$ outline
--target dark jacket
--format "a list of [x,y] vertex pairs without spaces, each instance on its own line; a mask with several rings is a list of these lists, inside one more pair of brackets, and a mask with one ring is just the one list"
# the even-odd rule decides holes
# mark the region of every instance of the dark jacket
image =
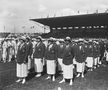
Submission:
[[35,50],[33,56],[33,58],[39,58],[43,59],[45,55],[45,46],[43,42],[39,42],[41,43],[37,46],[37,43],[35,46]]
[[105,48],[108,53],[108,42],[105,43]]
[[65,45],[64,47],[63,58],[63,64],[68,65],[72,64],[73,62],[74,55],[74,51],[71,44],[67,45],[69,46]]
[[89,43],[87,46],[87,53],[86,51],[87,57],[93,57],[93,43]]
[[27,44],[25,42],[21,48],[19,47],[22,45],[19,45],[17,53],[17,63],[22,64],[23,63],[27,63],[28,62],[27,57],[27,53],[28,55],[27,50]]
[[105,50],[105,44],[102,40],[100,43],[99,41],[100,50],[101,52],[99,53],[104,54]]
[[99,51],[100,53],[99,46],[96,44],[94,44],[93,47],[93,57],[95,58],[99,56]]
[[[77,44],[75,47],[74,52],[75,50],[75,60],[80,63],[84,62],[86,58],[86,54],[85,50],[86,52],[85,48],[86,49],[84,45],[85,44]],[[80,49],[80,47],[81,47],[81,48]]]
[[53,43],[51,48],[49,50],[49,47],[50,45],[47,46],[45,54],[45,59],[48,60],[57,60],[58,55],[57,57],[58,54],[56,53],[58,53],[58,49],[56,48],[58,48],[56,43]]
[[30,42],[29,41],[27,45],[27,49],[28,55],[30,55],[31,56],[33,52],[33,44]]
[[61,45],[58,45],[58,58],[63,58],[64,48],[64,44],[61,48]]

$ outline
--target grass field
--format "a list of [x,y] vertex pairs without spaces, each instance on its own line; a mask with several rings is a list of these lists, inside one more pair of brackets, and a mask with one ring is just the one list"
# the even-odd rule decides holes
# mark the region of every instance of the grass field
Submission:
[[23,85],[20,83],[15,83],[16,79],[17,79],[16,76],[16,69],[15,62],[9,62],[11,63],[6,63],[4,64],[0,63],[0,86],[1,90],[108,90],[108,66],[104,67],[102,66],[98,68],[91,72],[87,72],[85,76],[85,78],[80,78],[82,77],[77,78],[76,77],[72,86],[69,86],[68,83],[65,83],[59,84],[59,81],[62,80],[62,76],[60,76],[60,75],[56,77],[56,81],[54,82],[53,82],[50,80],[46,80],[47,75],[45,74],[41,77],[37,78],[33,76],[36,74],[32,73],[31,73],[27,79],[27,82]]

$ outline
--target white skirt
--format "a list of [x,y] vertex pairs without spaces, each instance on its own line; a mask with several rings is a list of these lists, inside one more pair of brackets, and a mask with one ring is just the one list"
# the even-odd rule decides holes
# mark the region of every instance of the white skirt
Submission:
[[27,66],[27,64],[22,63],[24,64],[18,64],[17,62],[17,77],[27,77],[28,73]]
[[80,73],[84,72],[85,67],[85,63],[78,63],[77,61],[76,66],[76,68],[77,72],[81,72]]
[[47,60],[47,74],[55,74],[56,72],[56,67],[55,60]]
[[6,48],[3,48],[3,51],[2,56],[3,60],[5,60],[7,55]]
[[41,57],[40,59],[36,58],[34,60],[35,68],[35,72],[38,72],[39,73],[43,71],[43,65]]
[[86,65],[87,67],[92,68],[93,66],[93,57],[87,57],[86,62],[87,64]]
[[76,66],[77,62],[75,59],[76,58],[73,58],[73,64],[75,64]]
[[63,63],[63,77],[66,79],[72,79],[73,77],[73,64],[69,65],[64,65]]
[[31,59],[32,58],[28,57],[28,64],[27,62],[28,70],[32,69],[31,68]]
[[106,50],[106,61],[108,61],[108,52]]
[[63,70],[63,59],[62,58],[58,58],[58,63],[60,67],[60,70]]
[[94,65],[96,66],[98,63],[98,58],[94,58]]

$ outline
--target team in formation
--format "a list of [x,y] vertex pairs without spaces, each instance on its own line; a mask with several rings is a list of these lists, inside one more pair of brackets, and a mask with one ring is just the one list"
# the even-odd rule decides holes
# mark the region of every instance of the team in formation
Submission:
[[[59,71],[63,78],[59,83],[63,83],[64,82],[67,80],[69,80],[69,85],[72,85],[73,83],[73,79],[74,79],[73,75],[76,74],[76,77],[80,77],[80,75],[83,79],[85,75],[85,70],[90,71],[92,71],[97,68],[105,62],[107,62],[108,60],[108,41],[105,39],[72,39],[69,37],[64,38],[66,39],[56,39],[52,37],[51,37],[48,39],[42,39],[41,35],[36,38],[31,39],[29,36],[21,36],[20,38],[16,40],[14,39],[8,40],[4,40],[3,44],[2,45],[3,49],[2,58],[3,56],[3,61],[6,62],[7,57],[9,61],[9,62],[13,59],[11,58],[16,58],[17,65],[16,72],[18,79],[16,82],[21,82],[23,85],[26,81],[26,78],[30,72],[29,71],[31,68],[31,63],[32,59],[34,62],[34,66],[37,78],[41,76],[42,76],[42,72],[46,69],[46,72],[48,76],[46,79],[50,79],[53,81],[57,80],[56,79],[55,74],[56,76],[57,71]],[[104,59],[105,58],[107,59]]]

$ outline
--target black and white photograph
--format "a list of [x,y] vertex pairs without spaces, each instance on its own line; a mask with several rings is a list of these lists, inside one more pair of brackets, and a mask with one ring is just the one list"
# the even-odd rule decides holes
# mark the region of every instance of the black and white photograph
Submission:
[[106,0],[0,0],[0,90],[108,90],[108,1]]

